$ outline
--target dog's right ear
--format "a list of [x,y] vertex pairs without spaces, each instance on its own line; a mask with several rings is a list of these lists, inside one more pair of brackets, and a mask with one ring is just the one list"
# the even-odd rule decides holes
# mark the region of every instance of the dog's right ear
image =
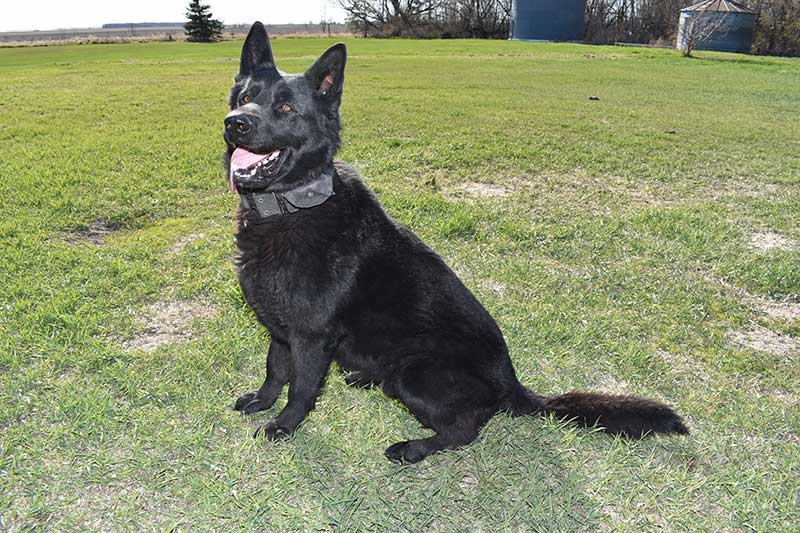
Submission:
[[275,68],[274,60],[267,32],[263,24],[257,21],[252,26],[244,43],[241,54],[239,73],[237,79],[245,78],[255,73],[256,69]]

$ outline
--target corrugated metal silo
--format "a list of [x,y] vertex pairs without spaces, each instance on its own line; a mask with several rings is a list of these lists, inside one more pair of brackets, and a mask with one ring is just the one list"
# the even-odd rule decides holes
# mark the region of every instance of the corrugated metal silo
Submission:
[[584,39],[585,0],[513,0],[511,16],[511,38],[517,40],[575,41]]
[[729,0],[705,0],[681,10],[677,46],[682,51],[693,33],[695,33],[695,49],[747,53],[751,51],[756,14],[748,8]]

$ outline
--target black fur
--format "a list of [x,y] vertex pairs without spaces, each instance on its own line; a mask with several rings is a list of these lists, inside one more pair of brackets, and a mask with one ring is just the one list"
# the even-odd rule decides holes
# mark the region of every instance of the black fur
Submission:
[[[379,385],[386,394],[401,401],[434,435],[428,438],[397,443],[385,450],[389,460],[414,463],[439,450],[456,448],[472,441],[491,416],[505,410],[517,415],[550,413],[588,425],[599,424],[612,433],[635,437],[651,433],[688,433],[680,418],[667,406],[648,399],[575,392],[545,399],[527,390],[517,379],[502,335],[494,320],[439,256],[404,227],[388,217],[350,165],[335,162],[334,196],[320,206],[271,218],[260,224],[245,225],[240,211],[236,238],[240,253],[236,261],[240,284],[248,304],[271,335],[266,378],[260,389],[239,398],[234,408],[246,414],[270,408],[285,384],[289,384],[288,402],[280,414],[257,431],[269,439],[280,439],[294,432],[313,406],[333,359],[347,372],[347,382],[359,386]],[[309,172],[330,162],[339,145],[338,107],[341,100],[345,58],[344,44],[332,46],[303,76],[287,76],[274,70],[266,31],[256,22],[244,44],[241,69],[231,93],[232,114],[250,113],[258,127],[242,139],[227,134],[228,156],[237,145],[262,153],[289,146],[290,153],[276,177],[245,184],[269,191],[285,191],[306,180]],[[249,91],[249,104],[239,107],[244,90]],[[277,109],[288,101],[292,112]]]

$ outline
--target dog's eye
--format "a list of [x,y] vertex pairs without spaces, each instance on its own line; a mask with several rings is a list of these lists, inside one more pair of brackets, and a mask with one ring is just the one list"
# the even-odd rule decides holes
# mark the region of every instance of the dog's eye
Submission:
[[287,103],[283,103],[281,107],[281,110],[287,113],[291,112],[293,109],[291,105]]
[[241,97],[242,104],[246,104],[249,103],[250,99],[249,95],[245,95]]

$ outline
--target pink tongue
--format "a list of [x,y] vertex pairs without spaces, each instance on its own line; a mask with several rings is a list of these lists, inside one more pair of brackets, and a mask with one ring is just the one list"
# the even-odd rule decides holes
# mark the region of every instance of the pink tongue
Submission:
[[260,154],[254,153],[242,148],[236,148],[231,156],[230,173],[229,178],[232,194],[237,192],[233,179],[233,175],[234,171],[248,168],[258,162],[265,158],[269,154]]

